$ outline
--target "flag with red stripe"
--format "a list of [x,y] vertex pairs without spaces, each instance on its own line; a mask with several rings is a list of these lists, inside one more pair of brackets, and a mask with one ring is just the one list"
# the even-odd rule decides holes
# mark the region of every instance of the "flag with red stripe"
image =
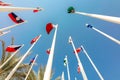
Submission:
[[33,38],[30,43],[32,44],[37,41],[37,39],[40,37],[38,36],[34,38]]
[[36,57],[32,58],[29,64],[30,65],[34,62],[35,58]]
[[46,30],[47,34],[51,34],[50,33],[54,27],[52,23],[48,23],[46,26]]
[[0,2],[0,6],[11,6],[11,4],[2,2],[1,0]]
[[[76,49],[76,51],[77,53],[81,52],[82,48],[80,48],[80,47]],[[74,52],[75,54],[75,51]]]
[[18,50],[21,46],[22,45],[11,45],[7,47],[6,50],[8,52],[14,52]]
[[50,48],[45,51],[47,52],[45,53],[50,54]]
[[24,20],[17,16],[15,13],[12,12],[8,14],[8,15],[12,21],[18,24],[19,23],[25,22],[24,21]]

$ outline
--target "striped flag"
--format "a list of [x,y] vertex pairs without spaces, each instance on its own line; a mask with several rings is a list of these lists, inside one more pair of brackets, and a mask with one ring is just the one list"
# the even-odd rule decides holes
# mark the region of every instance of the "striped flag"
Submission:
[[6,50],[8,52],[14,52],[18,50],[21,46],[22,45],[11,45],[7,47]]
[[17,16],[15,13],[12,12],[8,14],[8,15],[12,21],[18,24],[19,23],[25,22],[24,21],[24,20]]
[[37,39],[40,37],[38,36],[34,38],[33,38],[30,43],[32,44],[37,41]]

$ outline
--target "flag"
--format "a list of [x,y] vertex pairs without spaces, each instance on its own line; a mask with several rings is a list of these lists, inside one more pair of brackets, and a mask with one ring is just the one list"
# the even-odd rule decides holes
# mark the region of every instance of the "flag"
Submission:
[[77,71],[79,74],[80,72],[80,66],[78,64]]
[[35,37],[35,38],[31,40],[31,44],[32,44],[37,41],[37,39],[40,37],[39,36]]
[[11,4],[5,3],[1,1],[0,2],[0,6],[11,6]]
[[48,23],[46,26],[46,31],[48,35],[52,30],[54,27],[52,23]]
[[64,66],[66,66],[68,62],[67,61],[67,57],[65,57],[64,60]]
[[34,62],[35,58],[36,57],[32,58],[32,59],[29,64],[30,65]]
[[89,24],[86,24],[87,29],[88,28],[92,28],[93,26]]
[[22,45],[11,45],[7,47],[6,50],[8,52],[14,52],[18,50],[21,46]]
[[67,11],[69,12],[67,13],[74,13],[75,11],[74,7],[70,6],[72,7],[69,7]]
[[[79,47],[79,48],[76,49],[77,54],[78,53],[83,49]],[[75,51],[74,52],[75,54]]]
[[47,52],[45,53],[50,54],[50,48],[45,51]]
[[24,21],[24,20],[18,17],[15,13],[12,12],[8,14],[8,15],[12,21],[18,24],[19,23],[25,22]]

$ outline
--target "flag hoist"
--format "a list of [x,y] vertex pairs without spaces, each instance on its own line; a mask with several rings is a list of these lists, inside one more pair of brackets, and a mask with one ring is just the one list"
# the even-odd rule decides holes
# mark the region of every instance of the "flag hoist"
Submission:
[[85,72],[81,62],[76,50],[74,44],[72,40],[72,39],[71,35],[69,38],[69,42],[72,46],[75,53],[76,59],[77,57],[78,64],[80,68],[82,75],[82,76],[84,80],[88,80],[87,76]]
[[40,34],[39,36],[35,37],[31,42],[32,45],[31,46],[23,56],[19,62],[17,64],[8,75],[5,80],[10,80],[10,79],[18,68],[19,66],[22,62],[28,55],[31,50],[37,42],[41,36]]
[[68,9],[68,13],[73,13],[82,15],[91,17],[99,19],[110,22],[120,24],[120,17],[106,16],[106,15],[92,14],[88,13],[80,12],[75,11],[74,7],[69,7]]
[[38,56],[38,53],[30,62],[30,67],[28,72],[24,80],[27,80],[28,77],[34,64]]
[[54,27],[55,29],[54,35],[52,43],[50,50],[51,48],[50,53],[48,59],[47,65],[45,71],[43,80],[50,80],[51,72],[53,60],[54,55],[54,51],[56,39],[57,32],[58,24],[55,25],[51,23],[48,23],[46,26],[46,31],[48,35],[52,30]]
[[84,53],[87,57],[95,70],[100,78],[100,80],[104,80],[104,79],[99,71],[95,65],[92,60],[89,56],[88,54],[82,45],[81,46],[81,47]]
[[101,34],[114,42],[120,45],[120,41],[109,35],[101,31],[89,24],[86,24],[86,27],[90,28]]

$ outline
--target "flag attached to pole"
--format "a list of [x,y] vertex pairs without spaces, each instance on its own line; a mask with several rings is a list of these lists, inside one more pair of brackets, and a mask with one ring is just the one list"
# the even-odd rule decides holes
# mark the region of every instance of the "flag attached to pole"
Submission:
[[78,64],[77,71],[79,74],[80,72],[80,66]]
[[14,52],[18,50],[21,46],[22,45],[11,45],[7,47],[6,50],[8,52]]
[[52,23],[48,23],[46,26],[46,30],[47,34],[51,34],[50,33],[54,27]]
[[11,6],[11,4],[0,1],[0,6]]
[[[80,48],[80,47],[76,49],[76,51],[77,53],[81,52],[82,48]],[[75,51],[74,52],[75,54]]]
[[33,38],[30,43],[32,44],[37,41],[37,39],[40,37],[38,36],[34,38]]
[[47,52],[45,53],[50,54],[50,48],[45,51]]
[[65,57],[64,60],[64,66],[66,66],[68,62],[67,61],[67,57]]
[[67,13],[74,13],[75,11],[74,7],[70,6],[72,7],[69,7],[67,11],[69,12]]
[[24,20],[18,17],[15,13],[12,12],[8,14],[8,15],[12,21],[18,24],[19,23],[25,22],[24,21]]
[[36,57],[32,58],[32,59],[29,64],[30,65],[34,62],[35,58]]

